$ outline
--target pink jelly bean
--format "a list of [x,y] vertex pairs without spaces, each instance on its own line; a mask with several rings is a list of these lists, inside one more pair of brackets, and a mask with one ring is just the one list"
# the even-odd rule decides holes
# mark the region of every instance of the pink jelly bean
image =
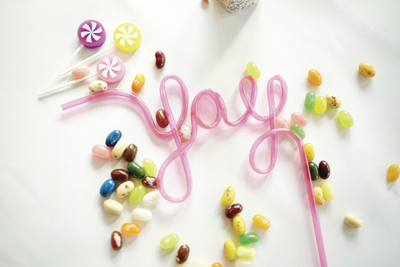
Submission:
[[88,76],[90,72],[90,68],[87,66],[78,66],[72,70],[72,74],[73,78],[78,79],[84,78],[84,77]]
[[306,117],[302,114],[298,112],[293,112],[291,115],[291,122],[294,123],[298,124],[301,127],[305,127],[307,125],[307,121]]
[[104,159],[108,159],[110,157],[111,153],[108,147],[107,147],[103,145],[95,145],[94,147],[93,145],[92,151],[93,155],[94,155],[100,158]]
[[279,128],[285,128],[289,129],[290,127],[290,126],[287,120],[281,117],[277,117],[276,120],[276,127]]

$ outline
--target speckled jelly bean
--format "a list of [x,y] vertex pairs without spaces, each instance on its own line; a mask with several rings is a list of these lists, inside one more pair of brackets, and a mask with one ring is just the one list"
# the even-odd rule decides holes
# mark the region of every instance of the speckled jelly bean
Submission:
[[323,191],[321,187],[314,187],[313,190],[315,200],[317,205],[321,206],[322,205],[325,203],[325,200],[323,196]]
[[155,53],[156,61],[156,66],[158,69],[162,69],[164,67],[166,60],[165,55],[162,51],[158,51]]
[[393,164],[389,166],[387,174],[387,180],[392,183],[396,181],[399,178],[400,174],[400,170],[398,165],[394,164]]
[[310,161],[314,160],[315,156],[315,152],[314,147],[311,143],[307,143],[304,145],[306,152],[307,160]]
[[235,196],[235,189],[232,187],[228,187],[224,192],[222,196],[221,201],[222,206],[228,207],[233,203]]
[[314,86],[320,86],[322,83],[322,77],[320,73],[316,70],[314,69],[310,69],[308,73],[308,79],[310,83]]
[[142,185],[148,188],[157,188],[157,178],[155,177],[145,176],[142,180]]
[[348,213],[349,214],[346,214],[344,218],[344,222],[349,226],[353,228],[360,228],[362,225],[362,221],[356,216],[352,214]]
[[235,267],[254,267],[256,266],[254,262],[250,260],[244,259],[237,259],[235,263]]
[[156,113],[156,121],[158,125],[162,128],[166,128],[169,124],[169,122],[165,110],[161,109],[158,109]]
[[306,95],[305,99],[304,106],[306,110],[311,110],[309,111],[313,110],[315,104],[316,98],[316,96],[314,92],[308,92]]
[[226,240],[224,244],[224,250],[225,258],[228,260],[233,260],[235,258],[236,252],[236,247],[233,241],[231,240]]
[[187,124],[184,124],[180,129],[180,137],[182,142],[188,142],[190,139],[192,135],[192,127]]
[[376,72],[376,70],[373,65],[369,63],[364,61],[359,64],[359,70],[362,75],[366,77],[371,78],[375,76]]
[[122,133],[118,130],[114,130],[108,135],[105,142],[106,144],[106,146],[111,147],[115,145],[121,138],[122,137]]
[[134,188],[135,187],[133,182],[129,181],[127,181],[122,183],[118,186],[118,187],[116,191],[116,196],[119,198],[123,198],[127,196],[131,193]]
[[294,123],[298,124],[301,127],[305,127],[307,125],[307,121],[306,117],[302,114],[298,112],[293,112],[291,115],[291,122]]
[[284,128],[289,129],[290,127],[290,126],[287,120],[281,117],[277,117],[276,120],[276,127],[279,128]]
[[253,221],[256,226],[264,230],[268,230],[269,229],[271,224],[269,220],[267,218],[260,214],[256,214],[253,218]]
[[329,182],[326,182],[322,184],[321,187],[323,191],[323,195],[325,200],[329,200],[329,201],[334,199],[335,196],[334,193],[332,186]]
[[135,158],[137,153],[137,146],[133,144],[129,144],[126,149],[124,153],[124,159],[128,162],[134,161]]
[[298,134],[301,139],[304,139],[305,138],[305,134],[301,127],[298,124],[294,123],[293,123],[290,128],[293,131],[297,134]]
[[113,214],[120,214],[123,210],[123,208],[122,204],[115,200],[111,199],[107,199],[103,204],[104,208],[109,212]]
[[232,219],[241,212],[242,212],[243,208],[243,206],[239,203],[235,203],[226,208],[225,213],[226,217],[230,219]]
[[242,216],[238,215],[236,215],[233,219],[233,224],[234,232],[238,235],[243,235],[245,233],[246,229],[246,225],[244,220]]
[[129,172],[123,169],[116,169],[112,171],[111,174],[112,179],[116,181],[125,182],[130,180],[131,176]]
[[170,234],[162,238],[160,242],[160,246],[164,249],[169,249],[174,247],[179,241],[179,236],[177,234],[173,233]]
[[327,93],[326,96],[327,102],[330,107],[337,109],[341,107],[342,103],[341,99],[335,94],[331,93]]
[[137,74],[132,83],[131,88],[133,92],[138,93],[140,92],[145,82],[145,76],[141,74]]
[[129,172],[134,178],[141,179],[145,177],[145,172],[144,168],[135,162],[133,161],[132,161],[128,163],[127,168]]
[[318,180],[319,176],[319,172],[318,165],[315,163],[311,161],[310,163],[309,161],[309,168],[311,176],[311,179],[314,181]]
[[151,206],[154,205],[160,201],[161,197],[161,195],[158,190],[156,190],[146,194],[143,198],[143,205],[147,206]]
[[88,89],[92,92],[100,92],[104,91],[108,89],[108,84],[106,82],[99,80],[95,80],[97,81],[93,81],[88,85]]
[[116,182],[112,179],[108,179],[110,180],[106,180],[102,185],[100,189],[100,195],[103,197],[107,197],[114,191],[116,187]]
[[141,201],[145,195],[146,193],[146,188],[142,185],[137,185],[133,190],[129,196],[129,198],[130,202],[135,203],[137,203]]
[[178,264],[182,264],[186,262],[188,258],[190,251],[190,249],[188,245],[184,244],[178,250],[176,257],[176,261]]
[[132,213],[131,212],[133,218],[138,221],[149,221],[152,217],[152,213],[151,211],[146,209],[137,208],[133,210]]
[[107,146],[101,145],[95,145],[94,147],[93,145],[92,152],[94,156],[104,159],[108,159],[110,157],[111,153],[111,152]]
[[253,232],[247,232],[249,233],[244,233],[244,234],[240,236],[239,241],[241,245],[245,246],[252,243],[257,243],[259,241],[259,237],[257,233]]
[[325,97],[323,96],[318,96],[316,99],[314,107],[314,112],[318,114],[324,114],[327,108],[327,101]]
[[330,168],[329,164],[325,161],[324,160],[319,163],[318,171],[319,169],[319,177],[323,179],[325,179],[329,178],[330,174]]
[[344,110],[341,110],[338,115],[338,120],[339,122],[343,127],[348,129],[353,127],[354,123],[354,121],[351,115],[348,111]]
[[247,259],[251,259],[255,258],[256,254],[256,252],[253,248],[245,246],[239,246],[236,251],[237,256],[240,258]]
[[257,66],[254,62],[248,62],[247,67],[246,65],[247,74],[252,76],[254,79],[258,79],[261,75],[261,72]]
[[149,159],[145,158],[142,161],[143,168],[145,171],[145,175],[148,176],[156,176],[157,172],[157,168],[154,162]]
[[136,235],[140,233],[141,232],[141,228],[138,224],[134,223],[124,223],[121,227],[121,233],[125,235]]
[[118,231],[113,231],[111,235],[111,247],[116,251],[120,250],[122,248],[123,244],[122,234]]
[[126,151],[127,145],[124,141],[120,140],[115,144],[115,145],[113,149],[112,150],[112,155],[114,159],[119,159],[123,156],[125,149]]

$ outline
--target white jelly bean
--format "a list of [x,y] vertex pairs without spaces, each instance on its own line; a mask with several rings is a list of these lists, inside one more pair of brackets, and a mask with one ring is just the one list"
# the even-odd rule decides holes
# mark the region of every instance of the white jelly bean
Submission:
[[108,86],[109,85],[105,82],[100,80],[96,80],[96,81],[91,82],[88,87],[92,92],[98,92],[107,90]]
[[150,210],[138,208],[132,211],[132,216],[135,220],[140,221],[149,221],[152,217],[152,212]]
[[161,198],[159,191],[155,191],[148,193],[144,196],[142,201],[145,206],[150,206],[155,204],[158,203]]
[[113,214],[120,214],[123,210],[123,206],[118,201],[111,199],[109,199],[105,201],[103,205],[105,209],[109,212]]
[[362,225],[362,221],[356,216],[352,214],[349,213],[345,215],[344,220],[346,224],[353,228],[360,228]]
[[117,142],[112,151],[112,154],[113,158],[118,159],[119,159],[123,156],[125,149],[126,151],[127,145],[124,141],[121,140]]
[[130,181],[127,181],[119,185],[116,191],[116,195],[118,198],[122,198],[127,196],[131,193],[134,188],[134,183]]
[[208,267],[211,266],[207,263],[201,260],[196,260],[189,266],[192,267]]
[[241,259],[237,259],[235,263],[235,267],[253,267],[257,266],[255,264],[252,260]]

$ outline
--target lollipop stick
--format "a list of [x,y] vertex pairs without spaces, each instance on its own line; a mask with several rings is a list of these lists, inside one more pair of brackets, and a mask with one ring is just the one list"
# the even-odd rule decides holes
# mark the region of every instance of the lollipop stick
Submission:
[[68,73],[74,69],[75,68],[86,63],[110,50],[114,48],[115,46],[114,44],[104,50],[95,54],[88,58],[75,65],[74,66],[59,74],[61,76],[62,76]]
[[84,81],[89,78],[96,76],[97,76],[97,73],[93,73],[95,74],[89,75],[87,76],[77,80],[69,82],[64,84],[48,90],[38,95],[41,96],[42,96],[51,92],[53,92],[70,85],[78,83]]

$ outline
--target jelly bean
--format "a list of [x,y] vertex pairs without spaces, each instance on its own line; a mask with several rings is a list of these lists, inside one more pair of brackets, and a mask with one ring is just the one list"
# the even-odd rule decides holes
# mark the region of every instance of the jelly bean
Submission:
[[362,225],[362,221],[356,216],[352,214],[348,213],[349,214],[346,214],[344,218],[344,222],[349,226],[353,228],[360,228]]
[[329,164],[325,161],[321,161],[319,164],[318,171],[319,169],[319,177],[323,178],[321,179],[325,179],[329,178],[330,174],[330,168]]
[[338,115],[338,120],[343,127],[348,129],[353,127],[354,123],[354,121],[352,117],[349,112],[345,110],[341,110]]
[[146,188],[142,185],[137,185],[133,190],[129,196],[129,198],[130,202],[135,203],[137,203],[141,201],[145,195],[146,193]]
[[112,199],[107,199],[103,204],[104,208],[109,212],[113,214],[119,214],[123,211],[123,207],[122,204],[117,201]]
[[128,162],[130,162],[134,160],[136,156],[137,150],[137,149],[136,145],[132,144],[128,145],[124,153],[124,159]]
[[108,159],[110,157],[111,153],[107,146],[100,145],[95,145],[94,147],[93,145],[92,151],[93,155],[94,155],[100,158],[104,159]]
[[116,195],[118,198],[122,198],[127,196],[131,193],[134,188],[134,183],[130,181],[126,181],[119,185],[116,191]]
[[188,245],[184,244],[179,249],[176,256],[176,261],[178,264],[182,264],[186,262],[188,258],[190,251],[190,249]]
[[[192,267],[209,267],[209,264],[201,260],[196,260],[189,266]],[[213,267],[215,265],[211,266]],[[222,265],[220,266],[222,267]]]
[[107,197],[114,191],[116,187],[116,182],[112,179],[108,179],[110,180],[106,180],[102,185],[100,189],[100,195],[103,197]]
[[186,142],[189,141],[192,135],[192,127],[187,124],[184,124],[180,129],[180,137],[182,142]]
[[245,246],[252,243],[257,243],[259,241],[259,237],[257,233],[252,232],[248,232],[240,236],[239,240],[240,244]]
[[116,181],[125,182],[130,180],[131,176],[129,172],[123,169],[116,169],[112,171],[111,174],[112,179]]
[[156,176],[157,172],[157,168],[154,162],[149,159],[145,158],[142,162],[144,170],[145,170],[145,175],[148,176]]
[[326,182],[322,184],[321,187],[323,191],[323,193],[324,199],[329,200],[333,200],[335,195],[334,194],[334,190],[333,192],[332,185],[328,182]]
[[235,189],[232,187],[228,187],[224,192],[222,197],[221,200],[221,204],[226,207],[228,207],[233,203],[235,196]]
[[298,124],[294,123],[293,123],[290,128],[293,131],[297,134],[298,134],[301,139],[304,139],[305,138],[305,134],[304,132]]
[[137,162],[132,161],[128,163],[127,168],[129,172],[134,178],[141,179],[144,177],[145,177],[145,172],[144,168],[136,163]]
[[253,248],[245,246],[239,246],[236,251],[236,253],[239,258],[248,259],[252,259],[256,256],[256,252]]
[[233,204],[226,208],[225,213],[226,217],[230,219],[232,219],[243,210],[243,206],[241,204],[237,203],[235,204]]
[[298,124],[301,127],[305,127],[307,125],[307,121],[306,117],[302,114],[298,112],[293,112],[291,115],[291,122],[294,123]]
[[310,69],[308,73],[308,78],[310,82],[313,86],[320,86],[322,83],[322,77],[320,73],[316,70],[314,69]]
[[119,159],[123,156],[125,149],[126,151],[127,145],[124,141],[120,140],[119,140],[114,147],[112,151],[112,155],[114,157],[112,158]]
[[306,110],[313,110],[315,104],[316,98],[316,96],[314,92],[308,92],[306,95],[305,99],[304,106]]
[[311,176],[311,179],[314,181],[318,180],[319,176],[319,171],[318,167],[315,163],[311,161],[310,163],[309,161],[309,168]]
[[169,123],[166,112],[162,109],[158,109],[156,113],[156,120],[158,125],[162,128],[166,128],[169,124]]
[[121,227],[121,233],[127,235],[136,235],[140,233],[141,232],[141,228],[138,224],[134,223],[124,223]]
[[313,190],[315,200],[317,205],[321,205],[320,206],[324,204],[325,202],[325,200],[323,196],[323,191],[321,187],[314,187]]
[[307,143],[303,146],[305,146],[306,154],[308,161],[312,161],[313,160],[315,156],[315,152],[314,147],[311,143]]
[[87,66],[79,66],[75,68],[74,68],[71,73],[73,78],[76,79],[80,79],[85,77],[89,75],[90,71],[90,68]]
[[392,183],[396,181],[399,178],[400,174],[400,170],[398,165],[394,164],[393,164],[389,166],[387,174],[387,180]]
[[161,193],[160,195],[159,191],[154,191],[147,194],[143,197],[143,204],[146,206],[151,206],[159,202],[161,198]]
[[163,52],[159,51],[158,50],[155,54],[156,60],[156,67],[159,69],[163,68],[165,64],[166,58],[165,59],[165,54]]
[[177,234],[173,233],[170,234],[162,238],[160,242],[160,246],[164,249],[169,249],[174,247],[179,241],[179,236]]
[[254,79],[258,79],[261,75],[261,72],[257,66],[254,62],[248,62],[248,63],[246,67],[246,68],[248,75],[251,75]]
[[145,176],[142,180],[142,185],[148,188],[157,188],[157,178],[148,176]]
[[92,81],[88,86],[89,90],[93,92],[100,92],[104,91],[108,89],[108,84],[106,82],[99,80],[95,80],[97,81]]
[[245,233],[246,229],[245,221],[244,220],[242,216],[238,215],[236,215],[233,220],[233,224],[234,230],[237,235],[243,235]]
[[260,214],[256,214],[253,218],[253,221],[256,226],[264,230],[268,230],[270,227],[270,222],[267,218]]
[[111,245],[113,249],[113,250],[117,251],[121,249],[123,245],[123,243],[122,234],[118,231],[113,231],[111,235]]
[[233,260],[235,258],[236,252],[236,247],[233,241],[229,240],[226,240],[224,244],[225,259],[226,258],[228,260]]
[[221,263],[215,262],[217,263],[214,263],[210,266],[213,267],[223,267]]
[[140,74],[137,74],[132,83],[131,88],[133,92],[138,93],[140,92],[145,82],[145,78],[144,75]]
[[115,145],[121,138],[122,137],[122,133],[118,130],[114,130],[108,135],[105,142],[106,144],[106,146],[111,147]]
[[331,93],[327,93],[326,96],[327,102],[330,107],[337,109],[341,107],[342,103],[341,99],[335,94]]
[[314,112],[318,114],[324,114],[327,108],[327,102],[326,98],[322,96],[318,96],[316,99],[314,107]]
[[244,259],[237,259],[235,263],[235,267],[254,267],[256,266],[254,262],[250,260]]
[[369,63],[364,61],[359,64],[359,70],[362,75],[366,77],[371,78],[375,76],[376,72],[375,68]]
[[289,129],[290,128],[289,124],[286,119],[285,119],[281,117],[277,117],[276,120],[276,127],[279,128],[285,128]]
[[149,221],[152,217],[152,213],[151,211],[146,209],[137,208],[132,211],[132,216],[135,220],[140,221]]

